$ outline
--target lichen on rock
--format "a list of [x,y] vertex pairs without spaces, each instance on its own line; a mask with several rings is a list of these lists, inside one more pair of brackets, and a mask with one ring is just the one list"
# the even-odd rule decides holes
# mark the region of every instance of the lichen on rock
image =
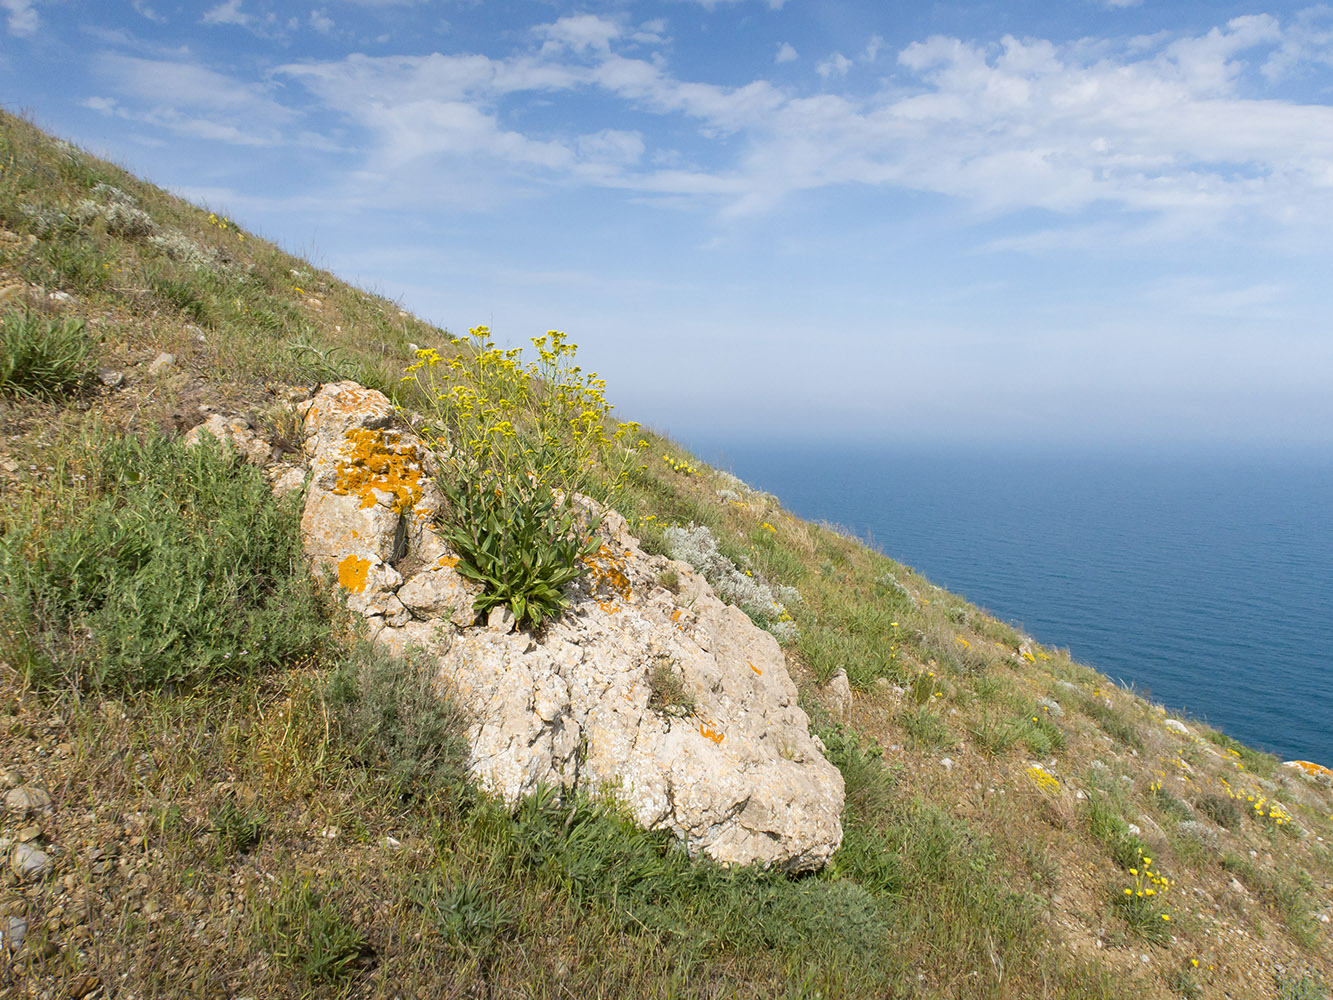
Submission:
[[[335,573],[351,611],[369,618],[376,641],[395,651],[424,647],[438,660],[437,683],[471,712],[469,768],[479,784],[511,804],[545,786],[577,787],[616,802],[643,826],[671,830],[692,851],[722,861],[805,871],[823,866],[840,845],[844,782],[812,736],[777,641],[716,595],[703,576],[688,565],[644,553],[621,516],[583,496],[570,497],[595,522],[603,544],[586,559],[586,573],[567,588],[571,607],[536,637],[502,622],[477,624],[472,608],[478,588],[455,571],[456,557],[433,529],[440,493],[431,479],[430,457],[412,434],[391,428],[393,409],[383,395],[347,381],[325,387],[302,407],[311,473],[301,531],[308,555]],[[666,711],[653,699],[652,671],[666,662],[688,695],[689,711]],[[680,581],[674,593],[656,583],[669,570]]]

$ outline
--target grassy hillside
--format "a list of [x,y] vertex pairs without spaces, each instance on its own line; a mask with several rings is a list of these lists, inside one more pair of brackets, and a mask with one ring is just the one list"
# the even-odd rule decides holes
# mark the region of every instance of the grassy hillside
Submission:
[[[23,943],[0,967],[0,995],[65,997],[858,997],[1319,998],[1333,979],[1333,791],[1321,780],[1148,703],[829,526],[811,524],[655,434],[613,501],[651,550],[690,555],[721,590],[779,638],[816,729],[846,780],[845,841],[829,870],[799,879],[690,861],[669,843],[586,801],[540,795],[511,814],[466,781],[457,710],[428,694],[424,666],[373,653],[306,569],[295,537],[300,497],[275,500],[261,471],[215,449],[184,450],[178,437],[212,411],[246,417],[284,463],[299,463],[300,430],[290,405],[319,383],[349,377],[387,393],[408,412],[427,408],[419,383],[401,379],[420,345],[455,351],[447,334],[213,214],[172,197],[12,116],[0,114],[0,759],[8,806],[1,814],[0,940]],[[849,704],[828,683],[842,670],[852,686]]]

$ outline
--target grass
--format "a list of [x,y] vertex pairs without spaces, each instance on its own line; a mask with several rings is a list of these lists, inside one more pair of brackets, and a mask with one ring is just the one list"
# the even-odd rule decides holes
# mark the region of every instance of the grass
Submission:
[[195,687],[221,678],[254,674],[312,653],[327,632],[327,614],[303,563],[292,501],[275,501],[261,472],[209,440],[195,449],[157,436],[144,441],[94,428],[59,450],[59,468],[6,512],[0,537],[0,619],[13,665],[30,684],[115,692],[146,688]]
[[10,312],[0,319],[0,393],[33,397],[51,401],[80,395],[90,387],[96,377],[97,345],[81,320],[52,318],[35,311]]
[[[0,885],[0,916],[28,919],[28,944],[0,973],[0,993],[65,995],[89,976],[109,995],[319,997],[444,996],[1141,997],[1248,994],[1260,979],[1283,996],[1316,996],[1333,969],[1324,913],[1333,829],[1333,794],[1286,776],[1274,760],[1198,725],[1203,741],[1182,741],[1143,700],[834,528],[796,520],[770,497],[714,472],[656,433],[614,502],[649,551],[665,553],[667,527],[705,525],[731,563],[800,594],[786,603],[798,633],[783,649],[801,701],[846,785],[842,846],[826,870],[799,878],[690,859],[666,833],[637,829],[608,801],[551,789],[507,809],[467,780],[469,719],[436,690],[430,660],[392,658],[357,634],[322,600],[294,541],[299,499],[276,501],[259,471],[211,449],[181,449],[178,432],[199,420],[199,404],[246,415],[277,445],[296,453],[303,431],[286,402],[318,382],[352,377],[420,410],[416,388],[399,380],[415,345],[445,349],[449,335],[240,229],[0,114],[0,228],[0,282],[40,283],[71,298],[19,316],[25,345],[67,334],[85,355],[51,394],[5,389],[0,407],[0,755],[22,780],[42,782],[56,801],[40,832],[59,864],[56,879]],[[1180,881],[1160,928],[1115,901],[1146,854]],[[674,715],[692,710],[678,675],[665,660],[651,663],[654,707]],[[861,693],[837,727],[821,704],[820,684],[841,669]],[[1291,823],[1247,822],[1233,794],[1283,804]],[[177,374],[150,380],[143,369],[163,349],[178,355]],[[86,391],[94,364],[125,374],[121,388]],[[1189,964],[1223,939],[1244,961]],[[1206,838],[1166,835],[1190,810]],[[1040,794],[1026,775],[1035,762],[1052,780]],[[665,568],[657,582],[675,591],[681,578]],[[1148,966],[1138,960],[1145,939],[1157,941]]]

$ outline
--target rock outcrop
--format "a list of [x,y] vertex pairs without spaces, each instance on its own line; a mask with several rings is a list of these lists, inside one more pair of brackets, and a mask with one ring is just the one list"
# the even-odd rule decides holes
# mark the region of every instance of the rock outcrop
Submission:
[[[615,800],[644,826],[672,830],[690,849],[726,863],[754,863],[797,871],[822,867],[840,844],[844,783],[810,732],[777,641],[715,595],[705,580],[687,565],[644,553],[621,517],[580,496],[578,504],[601,515],[602,546],[587,561],[587,572],[566,591],[572,605],[537,638],[513,628],[513,615],[493,613],[487,623],[474,623],[475,587],[453,569],[457,560],[431,527],[442,496],[433,481],[434,459],[411,434],[393,428],[393,408],[382,394],[345,382],[327,386],[302,406],[311,475],[301,528],[307,553],[335,574],[351,611],[368,617],[376,641],[395,651],[420,646],[438,660],[438,681],[472,714],[470,769],[481,785],[512,802],[544,785],[576,786]],[[674,590],[659,585],[658,579],[674,579]]]

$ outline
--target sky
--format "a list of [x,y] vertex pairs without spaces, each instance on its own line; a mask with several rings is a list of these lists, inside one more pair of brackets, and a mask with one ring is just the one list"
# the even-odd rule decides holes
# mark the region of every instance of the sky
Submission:
[[842,441],[1130,449],[1333,451],[1333,7],[1307,4],[1102,0],[931,3],[906,0],[588,0],[348,0],[173,3],[166,0],[0,0],[0,104],[459,334],[485,323],[505,346],[559,328],[580,345],[578,361],[600,372],[620,413],[690,443]]

